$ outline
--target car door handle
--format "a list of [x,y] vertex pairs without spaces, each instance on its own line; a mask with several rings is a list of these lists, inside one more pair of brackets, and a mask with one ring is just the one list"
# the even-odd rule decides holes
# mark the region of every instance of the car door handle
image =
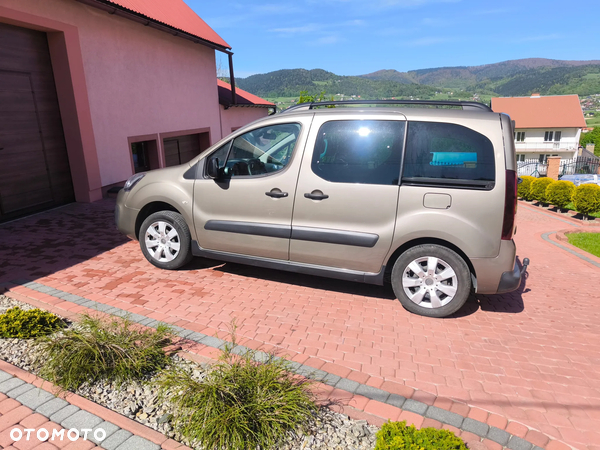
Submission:
[[313,191],[313,193],[305,193],[304,196],[306,198],[314,200],[323,200],[329,198],[329,196],[319,191]]
[[274,189],[268,192],[265,192],[265,196],[266,195],[273,198],[283,198],[288,197],[288,193],[287,192],[283,192],[277,189]]

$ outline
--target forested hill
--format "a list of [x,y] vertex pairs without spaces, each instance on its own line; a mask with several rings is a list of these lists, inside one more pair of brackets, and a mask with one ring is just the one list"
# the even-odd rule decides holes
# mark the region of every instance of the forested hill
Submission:
[[566,61],[532,58],[471,67],[445,67],[402,72],[391,70],[383,70],[360,76],[342,76],[320,69],[309,70],[301,69],[288,69],[236,79],[239,87],[261,97],[288,97],[297,96],[301,90],[315,95],[324,90],[329,95],[339,94],[360,96],[364,98],[412,97],[419,98],[433,98],[440,90],[461,90],[462,95],[486,95],[519,96],[538,92],[543,95],[562,94],[572,94],[587,95],[600,93],[600,60],[588,61]]
[[307,91],[312,94],[317,94],[323,91],[331,95],[340,93],[347,95],[359,95],[370,98],[428,96],[435,94],[436,88],[431,86],[416,84],[403,84],[388,80],[371,80],[366,78],[353,76],[341,76],[319,69],[310,70],[300,69],[287,69],[268,73],[255,75],[245,78],[236,79],[238,86],[243,89],[261,97],[288,97],[297,96],[300,91]]

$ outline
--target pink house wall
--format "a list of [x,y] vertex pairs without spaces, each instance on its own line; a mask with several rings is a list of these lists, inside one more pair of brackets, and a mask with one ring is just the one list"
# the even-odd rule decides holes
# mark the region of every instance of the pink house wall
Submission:
[[246,107],[231,107],[227,109],[220,105],[221,114],[222,136],[223,138],[232,132],[232,129],[236,129],[249,123],[264,117],[268,115],[268,108]]
[[[208,128],[210,132],[211,143],[219,140],[221,134],[214,50],[105,12],[72,0],[3,0],[0,12],[0,21],[11,21],[1,16],[16,16],[22,13],[20,26],[27,26],[27,16],[62,24],[67,28],[73,29],[81,49],[80,55],[87,92],[87,102],[78,102],[78,113],[91,117],[90,131],[93,142],[82,140],[85,152],[95,145],[101,187],[123,181],[132,174],[131,159],[128,137]],[[69,151],[73,174],[86,169],[82,161],[73,160]],[[90,181],[89,191],[100,188]],[[64,121],[70,119],[65,117],[61,100],[61,112]],[[89,103],[89,112],[80,110],[85,107]],[[61,81],[57,78],[57,88]]]

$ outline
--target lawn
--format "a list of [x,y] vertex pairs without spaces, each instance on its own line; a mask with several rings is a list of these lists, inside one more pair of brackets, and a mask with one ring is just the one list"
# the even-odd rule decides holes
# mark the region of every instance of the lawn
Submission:
[[567,234],[568,240],[569,243],[594,255],[600,257],[600,233],[583,232],[581,233],[573,233]]
[[[576,211],[574,204],[571,202],[566,205],[565,209]],[[600,218],[600,212],[595,212],[597,213],[592,213],[588,215],[591,217]]]
[[596,116],[592,117],[587,117],[585,118],[586,122],[586,126],[591,128],[600,126],[600,113],[596,113]]

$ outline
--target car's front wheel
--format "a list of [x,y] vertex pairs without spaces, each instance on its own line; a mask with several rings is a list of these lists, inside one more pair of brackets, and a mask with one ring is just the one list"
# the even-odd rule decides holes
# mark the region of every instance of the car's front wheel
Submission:
[[183,217],[178,213],[171,211],[161,211],[152,214],[146,218],[140,229],[139,238],[140,246],[143,253],[147,260],[157,267],[170,270],[178,269],[187,263],[192,259],[191,248],[191,237],[189,229]]
[[436,244],[425,244],[413,247],[402,254],[396,261],[392,270],[392,286],[395,294],[403,306],[409,311],[424,316],[441,318],[449,315],[459,310],[467,300],[471,289],[471,277],[469,269],[463,258],[451,249]]

